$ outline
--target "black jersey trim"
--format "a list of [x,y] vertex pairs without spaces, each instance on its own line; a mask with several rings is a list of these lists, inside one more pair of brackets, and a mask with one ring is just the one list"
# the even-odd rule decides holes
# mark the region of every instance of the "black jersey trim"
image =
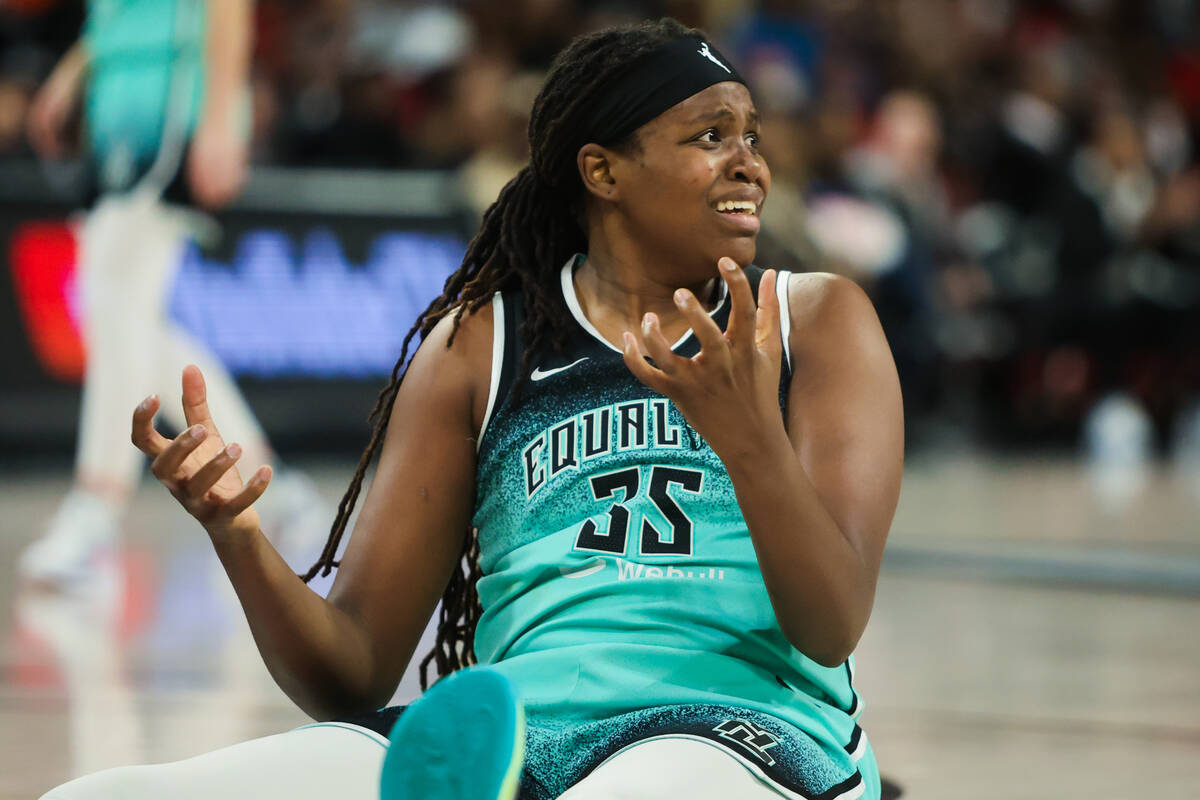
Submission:
[[495,427],[494,423],[510,403],[513,389],[517,381],[524,350],[520,334],[520,327],[523,317],[523,295],[519,290],[493,295],[493,336],[492,385],[489,393],[494,392],[494,401],[490,400],[491,412],[477,442],[477,453],[481,453],[488,432]]
[[861,715],[862,709],[862,704],[857,692],[854,688],[853,683],[853,671],[850,660],[848,658],[844,664],[847,676],[847,684],[851,694],[851,703],[849,708],[844,710],[851,719],[856,720]]
[[765,273],[765,269],[751,265],[744,270],[751,292],[751,294],[757,307],[758,294],[758,290],[761,280]]
[[[502,295],[503,325],[494,322],[495,331],[503,330],[503,342],[499,383],[495,385],[496,394],[486,428],[481,430],[477,445],[477,452],[481,452],[487,431],[512,403],[512,393],[519,379],[526,346],[520,331],[525,317],[524,295],[519,289],[506,291]],[[559,275],[564,302],[577,324],[577,343],[572,346],[572,353],[595,357],[602,353],[621,352],[601,336],[582,314],[571,278],[575,264],[585,256],[576,254],[564,264]],[[781,410],[786,424],[788,411],[788,398],[792,370],[788,359],[781,354],[781,367],[779,397]],[[709,313],[720,328],[726,327],[731,305],[726,284],[721,280],[722,295],[717,307]],[[689,330],[673,347],[680,356],[688,357],[699,351],[699,341]],[[757,299],[757,288],[765,272],[762,268],[752,265],[744,269],[750,286]],[[542,367],[557,366],[554,354],[548,351],[532,355],[552,359]],[[494,339],[493,360],[493,375],[495,362],[495,343]]]
[[[619,353],[624,352],[607,340],[595,327],[583,312],[574,288],[573,275],[575,270],[585,256],[576,253],[565,263],[560,271],[560,284],[565,303],[577,323],[593,338],[610,350]],[[714,318],[727,304],[729,296],[727,285],[722,279],[719,283],[720,295],[715,307],[707,313]],[[695,336],[690,327],[669,349],[675,351]]]
[[853,800],[862,796],[865,791],[865,783],[860,771],[856,768],[855,772],[847,779],[818,795],[814,796],[812,800]]
[[494,413],[502,377],[506,346],[504,304],[501,292],[496,292],[492,299],[493,325],[493,334],[491,368],[489,383],[489,396],[484,417],[476,442],[477,453],[482,445],[483,439]]
[[[578,773],[572,780],[577,783],[585,779],[602,765],[631,748],[652,741],[666,739],[683,739],[704,743],[728,753],[759,779],[776,789],[781,795],[797,800],[855,800],[865,793],[865,783],[857,766],[858,758],[854,759],[854,771],[844,780],[819,794],[810,794],[794,784],[783,782],[774,769],[766,769],[727,741],[712,735],[708,730],[688,730],[668,731],[627,741],[611,750],[607,745],[602,749],[606,751],[595,763]],[[373,711],[348,715],[332,722],[314,723],[304,727],[324,725],[336,725],[349,728],[370,736],[386,746],[388,738],[398,719],[407,709],[403,706],[393,706]],[[858,729],[855,741],[861,741],[864,735]],[[528,770],[524,773],[526,782],[532,778]]]
[[844,747],[845,751],[851,756],[852,760],[856,763],[860,760],[865,752],[865,748],[863,745],[863,729],[856,723],[852,732],[850,740]]

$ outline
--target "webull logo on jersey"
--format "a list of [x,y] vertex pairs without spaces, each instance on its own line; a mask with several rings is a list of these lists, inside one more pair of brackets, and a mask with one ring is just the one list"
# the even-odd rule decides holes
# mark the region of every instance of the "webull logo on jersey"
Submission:
[[598,574],[605,571],[611,562],[615,567],[617,580],[624,581],[644,579],[699,580],[725,580],[725,569],[711,567],[684,567],[669,565],[647,565],[618,557],[610,559],[597,557],[578,567],[559,567],[562,577],[569,579],[579,579]]
[[[578,471],[591,461],[613,453],[650,449],[697,449],[705,445],[666,399],[647,399],[618,403],[588,410],[547,428],[529,442],[521,452],[521,465],[525,478],[526,496],[531,498],[544,488],[555,476],[571,470]],[[673,422],[672,416],[678,417],[680,422]]]

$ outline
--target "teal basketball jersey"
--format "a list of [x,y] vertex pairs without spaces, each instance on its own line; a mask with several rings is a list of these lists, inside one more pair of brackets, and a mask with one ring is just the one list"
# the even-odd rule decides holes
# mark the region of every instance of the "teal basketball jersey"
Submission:
[[[857,723],[862,706],[852,684],[853,660],[829,669],[804,656],[788,642],[777,622],[730,478],[720,459],[669,400],[640,383],[626,367],[620,351],[606,341],[584,316],[575,294],[573,276],[584,257],[576,255],[560,271],[561,292],[575,322],[566,350],[533,352],[529,377],[521,383],[523,302],[520,292],[500,293],[492,300],[495,318],[491,395],[479,445],[474,525],[478,530],[482,576],[478,587],[483,613],[476,630],[475,649],[480,662],[491,664],[516,684],[533,724],[584,725],[649,709],[686,704],[735,707],[780,719],[804,732],[822,752],[829,797],[861,797],[864,774],[877,786],[873,757]],[[700,345],[690,331],[673,346],[679,355],[694,356]],[[729,297],[723,296],[710,316],[724,329],[729,316]],[[785,412],[790,368],[785,354],[779,399]],[[755,288],[764,272],[753,267],[747,272]],[[787,319],[786,290],[781,291],[783,318]],[[786,289],[787,273],[780,273],[778,286]]]
[[99,161],[102,182],[111,186],[123,186],[157,157],[164,143],[180,150],[196,125],[203,105],[206,21],[204,0],[89,0],[84,40],[89,56],[89,74],[85,106],[86,125],[91,151]]

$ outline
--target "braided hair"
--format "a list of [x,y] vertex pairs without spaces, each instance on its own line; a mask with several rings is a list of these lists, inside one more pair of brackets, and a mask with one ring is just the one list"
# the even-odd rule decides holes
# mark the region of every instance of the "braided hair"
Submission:
[[[578,37],[556,57],[532,108],[528,130],[530,161],[501,191],[495,203],[488,208],[458,270],[448,277],[441,294],[419,316],[403,341],[399,357],[367,420],[375,425],[318,561],[301,577],[306,583],[318,574],[326,575],[341,563],[334,559],[360,492],[367,470],[385,436],[391,412],[406,370],[409,346],[415,334],[425,338],[445,315],[455,314],[447,347],[452,345],[462,319],[487,304],[497,291],[521,290],[527,312],[519,333],[527,344],[521,370],[522,378],[528,374],[530,355],[545,343],[562,352],[572,320],[558,287],[557,270],[569,256],[589,249],[580,221],[583,191],[575,160],[580,143],[568,134],[592,103],[598,89],[633,60],[678,37],[697,32],[670,18],[655,21],[605,29]],[[428,687],[427,668],[434,663],[439,678],[475,662],[474,637],[481,610],[475,584],[480,576],[478,539],[475,530],[467,531],[461,561],[452,574],[443,595],[436,644],[421,663],[421,688]],[[610,147],[624,152],[637,147],[636,132]]]

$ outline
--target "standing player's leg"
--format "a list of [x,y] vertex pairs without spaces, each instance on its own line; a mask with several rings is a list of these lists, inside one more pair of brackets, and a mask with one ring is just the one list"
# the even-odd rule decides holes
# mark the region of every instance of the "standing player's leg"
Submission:
[[[306,569],[323,547],[333,515],[311,481],[301,471],[280,469],[265,432],[230,372],[206,345],[163,312],[155,335],[159,345],[154,382],[161,390],[163,415],[169,426],[181,431],[186,425],[181,406],[180,378],[183,368],[189,364],[197,365],[205,376],[207,403],[222,420],[221,433],[225,441],[239,443],[244,451],[240,463],[249,471],[267,463],[277,468],[272,484],[256,505],[261,517],[264,531],[289,563],[297,570]],[[174,265],[181,262],[188,235],[190,213],[156,202],[155,207],[156,224],[175,234],[176,250],[171,258]],[[171,286],[167,285],[162,300],[163,310],[169,307]]]
[[[186,221],[147,191],[103,197],[83,226],[80,245],[80,281],[84,338],[88,352],[73,486],[44,535],[23,553],[19,566],[25,578],[61,583],[81,578],[97,552],[115,543],[120,519],[141,474],[144,457],[129,445],[126,431],[128,411],[150,392],[163,394],[163,411],[168,423],[180,429],[185,425],[179,402],[179,381],[183,366],[195,362],[206,374],[210,405],[221,409],[225,439],[242,444],[245,463],[257,466],[274,460],[267,438],[229,372],[209,351],[170,319],[167,310],[174,276],[187,240]],[[302,475],[285,476],[261,505],[266,525],[273,528],[313,529],[298,549],[307,550],[308,539],[322,538],[328,522],[323,503]],[[312,557],[306,552],[295,558]]]
[[154,224],[143,198],[121,194],[104,196],[87,217],[80,236],[79,281],[83,335],[87,357],[73,485],[44,535],[21,555],[20,572],[29,579],[65,582],[82,577],[96,552],[114,542],[119,520],[140,476],[143,456],[129,445],[125,421],[131,407],[152,390],[154,356],[157,346],[154,336],[162,310],[162,299],[173,266],[168,260],[175,252],[176,238],[172,232]]
[[105,198],[89,218],[83,235],[81,264],[88,362],[84,388],[76,466],[77,482],[85,486],[106,486],[123,501],[132,493],[141,474],[143,456],[128,445],[125,421],[130,408],[155,389],[158,376],[155,368],[162,345],[165,305],[180,253],[181,239],[179,225],[163,214],[156,199],[137,192]]

